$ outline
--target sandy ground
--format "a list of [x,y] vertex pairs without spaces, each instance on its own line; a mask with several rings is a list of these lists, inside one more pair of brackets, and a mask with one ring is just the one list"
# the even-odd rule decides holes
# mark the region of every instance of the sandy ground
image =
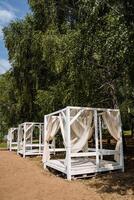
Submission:
[[74,182],[69,182],[61,178],[51,175],[51,173],[47,171],[43,171],[43,170],[38,163],[33,161],[29,159],[24,159],[18,156],[14,153],[3,151],[1,151],[0,154],[0,200],[55,200],[80,200],[78,199],[85,200],[89,199],[100,200],[99,195],[96,195],[94,190],[89,191],[82,183]]
[[114,172],[111,176],[109,173],[108,177],[104,175],[100,177],[95,178],[91,178],[87,180],[80,180],[69,182],[63,178],[57,177],[53,174],[46,170],[43,170],[40,159],[36,158],[28,158],[24,159],[19,156],[17,156],[15,152],[0,151],[0,200],[91,200],[115,200],[121,199],[125,200],[129,199],[130,200],[134,200],[133,185],[133,180],[125,186],[125,181],[133,176],[133,173],[129,178],[127,172],[123,183],[121,182],[123,174],[121,173],[117,176]]

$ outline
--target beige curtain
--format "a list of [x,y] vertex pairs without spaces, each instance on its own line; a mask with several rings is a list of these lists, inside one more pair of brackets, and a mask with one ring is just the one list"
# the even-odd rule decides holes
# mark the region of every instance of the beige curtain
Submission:
[[9,129],[7,137],[7,140],[14,140],[15,138],[15,134],[19,134],[17,133],[18,129],[16,128],[12,128],[10,129]]
[[33,131],[34,129],[34,125],[32,123],[31,125],[27,125],[26,129],[27,127],[26,132],[26,140],[28,143],[28,141],[32,136]]
[[120,139],[121,131],[121,124],[120,115],[119,111],[107,111],[103,113],[102,116],[103,119],[106,126],[108,130],[111,135],[117,142],[115,150],[118,151],[115,154],[114,159],[118,162],[119,162],[120,156],[119,157],[121,143]]
[[87,112],[85,116],[82,117],[84,118],[79,118],[75,120],[73,124],[71,125],[71,129],[72,131],[71,132],[73,140],[71,142],[71,151],[74,153],[76,153],[82,150],[83,152],[88,151],[88,140],[92,137],[93,131],[92,125],[93,113],[92,111],[88,112]]
[[[78,152],[82,150],[84,151],[88,151],[88,141],[92,136],[93,132],[93,128],[90,126],[92,125],[93,113],[92,111],[88,112],[87,112],[85,116],[81,117],[79,116],[73,123],[70,128],[71,128],[71,152]],[[47,124],[46,133],[46,139],[44,142],[44,143],[43,162],[45,163],[46,161],[50,159],[49,142],[49,141],[53,139],[57,132],[58,132],[59,128],[61,129],[61,133],[63,138],[63,142],[66,149],[67,142],[65,128],[65,121],[62,115],[60,113],[58,117],[55,116],[51,117],[50,116]]]
[[23,135],[24,137],[22,126],[19,126],[18,131],[18,140],[17,138],[18,146],[18,150],[20,150],[22,146],[23,142],[22,143],[23,139]]
[[61,114],[59,116],[60,127],[63,140],[63,142],[66,149],[66,140],[65,127],[65,121]]
[[46,138],[44,142],[44,146],[43,157],[42,161],[43,159],[43,163],[47,163],[45,162],[50,159],[49,143],[49,141],[53,140],[54,136],[55,136],[59,129],[59,118],[56,116],[53,116],[49,117],[46,129],[46,133],[44,134],[46,134]]
[[19,142],[22,142],[24,137],[24,133],[23,135],[24,132],[22,126],[19,130]]
[[[88,140],[92,137],[93,131],[92,127],[91,126],[93,117],[93,113],[92,112],[88,112],[83,118],[79,117],[73,122],[70,128],[71,128],[71,152],[79,152],[80,150],[87,151],[88,151]],[[60,121],[60,126],[63,139],[64,144],[65,148],[67,144],[66,140],[65,125],[65,123],[63,117],[60,115],[59,119]]]
[[11,139],[12,141],[13,139],[14,138],[12,129],[9,129],[8,135],[7,138],[10,142]]

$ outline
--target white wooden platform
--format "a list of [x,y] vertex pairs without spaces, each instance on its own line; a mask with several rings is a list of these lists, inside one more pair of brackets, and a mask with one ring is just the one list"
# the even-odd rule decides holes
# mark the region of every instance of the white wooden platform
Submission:
[[10,148],[8,148],[10,151],[15,150],[16,152],[17,148],[17,144],[19,143],[15,142],[12,142],[10,146]]
[[[96,161],[95,159],[83,158],[72,158],[71,161],[71,175],[79,175],[95,173],[100,172],[109,171],[113,170],[122,169],[117,163],[117,162],[112,161],[102,160],[101,159],[99,167],[98,169],[96,165]],[[60,159],[58,160],[49,160],[46,164],[46,166],[50,167],[63,173],[67,174],[66,172],[66,168],[65,161],[64,159]]]
[[18,143],[17,139],[18,141],[18,128],[11,128],[8,130],[7,141],[7,149],[11,151],[13,150],[17,150]]
[[[35,122],[25,122],[19,125],[18,144],[17,154],[21,154],[25,159],[25,156],[42,155],[43,153],[43,147],[44,149],[43,140],[43,133],[44,125],[43,123]],[[38,129],[38,133],[35,139],[34,136],[34,131],[36,127]]]
[[[39,155],[43,155],[43,150],[39,151],[39,149],[32,149],[30,150],[31,149],[25,151],[25,156]],[[19,153],[17,154],[24,155],[23,150],[21,150],[17,152]]]
[[[120,111],[117,109],[92,108],[88,107],[78,107],[68,106],[61,110],[48,114],[44,116],[44,154],[43,158],[44,168],[49,167],[59,171],[67,175],[67,179],[69,180],[76,175],[76,177],[85,175],[85,176],[102,172],[120,169],[124,171],[123,145],[122,140],[121,119],[120,115]],[[61,158],[56,155],[56,145],[55,148],[55,157],[48,156],[53,153],[49,148],[49,153],[47,146],[49,146],[49,142],[54,139],[56,140],[56,134],[60,134],[62,137],[62,145],[65,149],[65,153],[64,153],[66,160],[56,159],[57,158]],[[113,137],[116,142],[115,149],[104,149],[103,139],[104,129]],[[94,136],[94,144],[95,148],[90,148],[89,142],[92,138]],[[58,146],[59,148],[62,146]]]

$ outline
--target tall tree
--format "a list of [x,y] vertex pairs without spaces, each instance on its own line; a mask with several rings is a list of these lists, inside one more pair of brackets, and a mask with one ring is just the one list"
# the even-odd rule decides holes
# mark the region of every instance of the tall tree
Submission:
[[[133,105],[133,53],[133,21],[131,18],[133,11],[133,2],[129,0],[125,1],[105,0],[101,1],[95,0],[63,0],[28,0],[32,13],[28,16],[26,16],[24,20],[12,22],[9,26],[4,29],[5,43],[9,53],[9,59],[12,64],[11,76],[16,97],[14,101],[17,108],[16,119],[17,123],[29,120],[43,120],[44,114],[68,105],[92,106],[97,107],[120,107],[124,116],[128,116],[127,111],[127,105]],[[124,121],[126,121],[126,117],[123,117]]]

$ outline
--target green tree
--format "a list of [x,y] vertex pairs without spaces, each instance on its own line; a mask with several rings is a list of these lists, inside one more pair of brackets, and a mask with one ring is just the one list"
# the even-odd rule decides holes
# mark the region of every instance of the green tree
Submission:
[[12,65],[12,69],[10,73],[9,87],[7,91],[13,93],[13,97],[8,95],[8,101],[17,108],[13,115],[14,122],[11,117],[6,116],[11,124],[14,123],[20,123],[24,121],[42,121],[44,114],[58,109],[68,105],[84,106],[121,108],[123,115],[123,122],[127,128],[129,125],[127,110],[128,106],[132,108],[134,104],[133,99],[133,77],[134,73],[133,68],[133,60],[134,56],[133,47],[134,40],[133,39],[133,22],[132,15],[134,7],[133,2],[129,0],[125,1],[105,0],[101,1],[97,0],[72,0],[74,1],[66,0],[28,0],[32,13],[22,20],[12,22],[9,26],[4,29],[4,34],[5,44],[8,50],[9,58]]

